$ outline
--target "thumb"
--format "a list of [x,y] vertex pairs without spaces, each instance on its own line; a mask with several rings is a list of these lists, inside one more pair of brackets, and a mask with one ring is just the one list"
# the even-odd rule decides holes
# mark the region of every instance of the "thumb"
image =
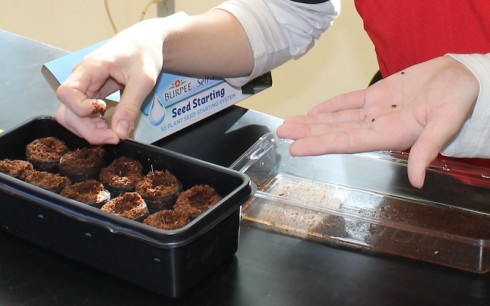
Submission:
[[118,136],[121,140],[127,139],[134,126],[136,121],[140,114],[140,109],[143,102],[154,86],[155,82],[133,82],[129,81],[126,85],[122,93],[120,101],[116,107],[112,119],[111,128]]
[[[450,141],[458,131],[457,124],[451,124],[446,121],[442,115],[440,117],[429,122],[422,132],[419,137],[411,148],[408,160],[408,177],[411,184],[417,188],[422,188],[425,180],[426,171],[429,166],[437,157],[442,148]],[[449,116],[449,118],[455,118],[450,116]]]
[[422,188],[424,184],[427,169],[431,163],[437,156],[439,152],[439,147],[436,146],[429,142],[423,141],[417,141],[412,147],[408,159],[408,177],[410,182],[414,187],[418,188]]

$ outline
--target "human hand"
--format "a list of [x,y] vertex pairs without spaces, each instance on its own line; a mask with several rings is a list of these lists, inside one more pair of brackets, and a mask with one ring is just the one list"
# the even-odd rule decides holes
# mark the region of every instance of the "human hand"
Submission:
[[[64,83],[57,89],[57,97],[62,103],[58,110],[56,118],[58,122],[76,134],[94,144],[115,144],[122,140],[127,138],[139,113],[140,106],[154,86],[162,68],[162,56],[163,34],[159,19],[150,19],[139,23],[119,33],[107,43],[84,58]],[[111,124],[107,123],[101,115],[106,109],[105,101],[99,100],[118,90],[122,90],[121,98],[113,113]]]
[[408,162],[408,177],[414,187],[421,188],[424,184],[426,168],[459,131],[471,112],[478,96],[479,88],[478,81],[466,67],[448,56],[443,56],[408,68],[376,83],[368,88],[332,98],[312,108],[307,115],[290,117],[277,129],[277,135],[282,138],[295,139],[289,150],[293,156],[318,155],[333,153],[351,153],[384,150],[405,150],[411,147]]

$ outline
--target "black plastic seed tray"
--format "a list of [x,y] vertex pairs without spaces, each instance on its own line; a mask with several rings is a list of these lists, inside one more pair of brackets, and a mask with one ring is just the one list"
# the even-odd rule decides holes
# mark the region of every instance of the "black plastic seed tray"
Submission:
[[[237,249],[239,229],[240,206],[251,197],[253,190],[248,175],[153,146],[129,140],[114,146],[110,145],[105,146],[107,163],[120,156],[130,156],[139,160],[146,169],[167,169],[180,179],[185,189],[197,184],[210,184],[224,199],[181,229],[165,231],[104,212],[100,210],[42,189],[0,172],[0,228],[7,232],[58,253],[168,297],[177,298],[209,274],[216,267],[235,254]],[[72,149],[89,145],[65,129],[50,117],[37,117],[9,131],[4,132],[0,137],[0,159],[25,159],[25,147],[30,142],[40,137],[55,136],[62,140]]]

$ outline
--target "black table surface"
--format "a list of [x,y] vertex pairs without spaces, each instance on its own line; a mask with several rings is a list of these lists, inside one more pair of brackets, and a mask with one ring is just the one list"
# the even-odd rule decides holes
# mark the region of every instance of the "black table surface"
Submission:
[[[242,222],[238,250],[235,256],[220,266],[209,276],[176,301],[168,299],[5,233],[0,231],[0,305],[368,305],[490,305],[490,277],[391,256],[375,255],[335,248],[308,241],[276,234],[258,229],[249,223]],[[41,74],[42,64],[67,53],[62,50],[0,30],[0,129],[9,129],[36,115],[52,115],[58,104],[53,91]],[[228,166],[260,136],[275,129],[281,120],[261,113],[234,106],[163,140],[155,143],[159,146],[221,165]]]

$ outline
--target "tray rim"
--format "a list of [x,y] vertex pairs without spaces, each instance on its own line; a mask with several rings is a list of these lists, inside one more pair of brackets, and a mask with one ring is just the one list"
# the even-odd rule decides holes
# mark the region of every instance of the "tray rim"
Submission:
[[[165,230],[156,228],[104,212],[98,209],[49,191],[2,173],[0,173],[0,190],[11,196],[15,196],[40,207],[45,208],[80,222],[85,222],[94,226],[101,227],[113,233],[136,239],[160,248],[174,248],[186,245],[200,237],[231,214],[254,195],[254,187],[248,175],[239,171],[205,161],[150,144],[146,144],[132,139],[128,139],[121,142],[125,145],[139,147],[156,154],[162,154],[210,169],[239,179],[241,183],[233,191],[226,195],[214,206],[182,228],[174,230]],[[61,127],[52,116],[43,115],[31,118],[0,134],[0,140],[15,132],[20,128],[36,121],[49,121]],[[215,219],[211,222],[207,221],[209,215],[215,215]],[[236,203],[230,203],[231,199],[240,201]],[[197,226],[202,226],[198,231]],[[240,196],[240,192],[245,194]]]

